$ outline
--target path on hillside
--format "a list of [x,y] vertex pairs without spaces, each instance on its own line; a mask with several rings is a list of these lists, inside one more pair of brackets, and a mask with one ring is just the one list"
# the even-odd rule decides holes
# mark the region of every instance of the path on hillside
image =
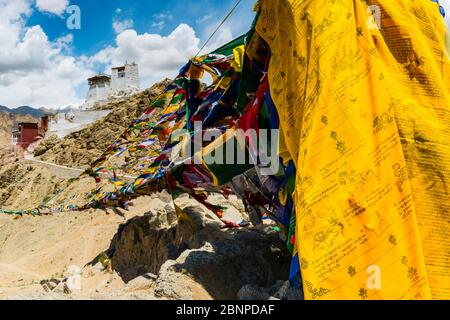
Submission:
[[[24,159],[23,161],[26,163],[30,163],[34,164],[39,165],[49,170],[51,174],[55,176],[64,179],[68,179],[77,178],[86,170],[82,169],[76,168],[59,165],[49,162],[33,159]],[[135,181],[136,177],[125,175],[123,177],[125,181],[131,181],[129,182]],[[104,178],[110,177],[105,173],[100,173],[100,176]]]

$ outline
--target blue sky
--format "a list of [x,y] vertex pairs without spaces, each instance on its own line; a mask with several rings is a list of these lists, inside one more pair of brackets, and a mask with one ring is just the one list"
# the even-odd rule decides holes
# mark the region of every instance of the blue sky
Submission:
[[[127,0],[72,0],[69,4],[79,6],[81,10],[81,30],[68,30],[66,26],[66,20],[60,16],[35,10],[27,22],[27,26],[41,25],[51,42],[67,33],[73,33],[73,53],[77,55],[92,55],[109,45],[113,45],[115,41],[115,31],[112,25],[112,21],[133,21],[132,28],[139,33],[155,33],[163,35],[167,35],[180,24],[184,23],[190,25],[195,30],[197,35],[204,41],[212,25],[216,26],[226,13],[237,1],[235,0]],[[243,0],[225,27],[231,27],[235,35],[246,32],[250,26],[254,15],[252,9],[254,0]],[[67,12],[64,17],[68,16]]]
[[[99,72],[109,73],[112,66],[124,65],[125,61],[138,63],[142,89],[167,77],[174,77],[182,65],[196,53],[226,14],[235,4],[237,0],[167,0],[163,1],[147,0],[0,0],[0,72],[0,104],[15,108],[22,105],[29,105],[35,107],[58,108],[69,106],[77,106],[83,103],[87,90],[87,78]],[[254,17],[253,6],[256,0],[242,0],[235,12],[206,47],[205,52],[216,48],[249,30]],[[80,29],[68,28],[67,21],[72,16],[66,9],[76,5],[80,12]]]

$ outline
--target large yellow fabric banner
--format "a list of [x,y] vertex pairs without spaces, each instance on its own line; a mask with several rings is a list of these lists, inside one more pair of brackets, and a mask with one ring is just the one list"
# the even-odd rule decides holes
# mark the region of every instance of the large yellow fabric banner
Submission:
[[429,0],[261,0],[259,6],[261,14],[256,30],[272,48],[269,76],[272,96],[279,112],[284,141],[297,167],[295,202],[297,218],[297,244],[306,299],[450,299],[450,66],[445,44],[445,24],[435,3]]

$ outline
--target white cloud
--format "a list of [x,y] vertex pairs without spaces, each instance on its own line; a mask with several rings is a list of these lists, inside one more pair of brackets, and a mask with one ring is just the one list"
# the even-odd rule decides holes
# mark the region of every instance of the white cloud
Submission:
[[39,25],[25,28],[25,19],[31,14],[31,2],[26,0],[18,0],[12,1],[0,0],[0,95],[1,99],[0,104],[15,107],[22,105],[29,105],[39,107],[47,107],[54,108],[79,103],[83,100],[77,95],[76,87],[85,83],[87,76],[93,72],[80,60],[69,55],[73,38],[70,34],[61,37],[52,42]]
[[[226,24],[221,27],[209,41],[206,45],[204,49],[202,49],[201,54],[204,54],[212,51],[233,40],[234,38],[234,33],[231,26],[228,24]],[[215,20],[206,25],[203,29],[203,32],[205,41],[210,37],[217,28],[220,22]],[[202,45],[203,47],[203,42]]]
[[91,64],[100,63],[107,65],[105,72],[109,72],[110,67],[121,65],[126,61],[131,62],[135,62],[139,64],[142,87],[146,87],[166,77],[172,77],[176,76],[178,71],[186,62],[189,58],[197,53],[200,41],[191,27],[185,24],[181,24],[167,36],[162,36],[158,34],[148,34],[150,33],[139,34],[134,30],[127,30],[118,35],[116,39],[116,45],[102,50],[88,60]]
[[[198,52],[201,40],[192,27],[182,23],[166,36],[155,33],[146,33],[140,34],[129,28],[118,28],[115,43],[91,56],[74,56],[72,52],[73,44],[73,34],[65,34],[54,40],[50,40],[40,25],[29,27],[25,25],[32,12],[33,0],[0,0],[0,104],[12,107],[27,105],[38,107],[57,108],[72,105],[76,106],[83,103],[87,91],[79,89],[86,86],[87,78],[95,73],[99,66],[108,74],[112,66],[122,65],[125,61],[138,63],[140,68],[141,87],[145,88],[166,77],[174,78],[188,59]],[[232,39],[232,29],[223,27],[205,50],[213,49]],[[166,13],[155,16],[166,20],[173,18]]]
[[50,13],[61,16],[62,15],[69,4],[69,0],[36,0],[36,7],[40,10],[38,11]]
[[157,29],[161,30],[165,27],[165,23],[164,21],[161,21],[157,22],[153,22],[152,25],[153,28],[157,28]]
[[117,34],[121,33],[126,30],[129,29],[133,28],[134,24],[134,21],[130,19],[128,19],[121,21],[117,20],[113,21],[113,25],[112,25],[115,32]]
[[207,21],[211,20],[212,16],[213,15],[206,15],[196,20],[196,23],[199,24],[205,23]]
[[154,19],[163,20],[173,20],[173,16],[172,14],[164,13],[160,13],[158,14],[154,14],[153,17]]
[[153,20],[151,27],[156,29],[161,30],[166,26],[166,22],[172,20],[173,20],[173,15],[168,13],[158,13],[160,14],[155,14],[152,16]]
[[56,39],[55,42],[56,47],[61,48],[61,50],[66,51],[64,52],[70,53],[72,52],[72,48],[73,40],[74,39],[73,34],[67,34]]

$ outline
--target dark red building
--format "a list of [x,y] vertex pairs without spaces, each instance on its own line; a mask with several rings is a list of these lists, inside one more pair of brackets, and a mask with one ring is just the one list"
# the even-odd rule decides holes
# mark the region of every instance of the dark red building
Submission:
[[29,145],[36,141],[36,138],[40,137],[39,136],[39,127],[37,123],[19,123],[17,129],[13,131],[12,136],[12,140],[13,144],[19,146],[23,149],[27,149]]

